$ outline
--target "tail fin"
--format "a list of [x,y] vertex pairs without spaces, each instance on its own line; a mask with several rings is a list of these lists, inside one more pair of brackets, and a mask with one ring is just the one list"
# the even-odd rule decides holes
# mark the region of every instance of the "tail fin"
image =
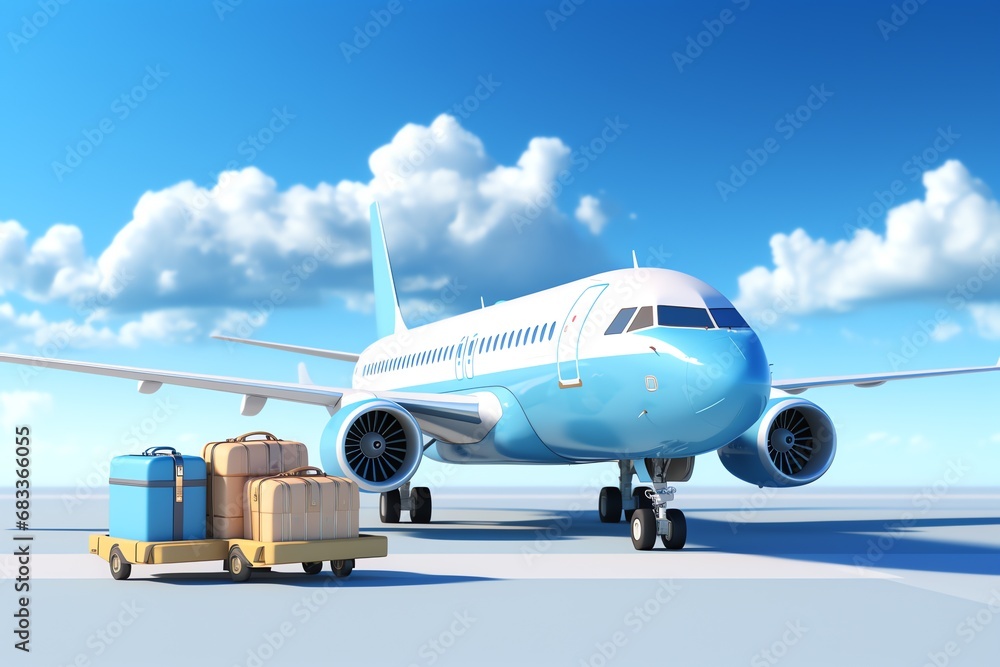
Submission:
[[374,277],[374,292],[377,335],[382,338],[407,329],[402,318],[395,289],[390,260],[378,203],[374,201],[370,208],[373,273]]

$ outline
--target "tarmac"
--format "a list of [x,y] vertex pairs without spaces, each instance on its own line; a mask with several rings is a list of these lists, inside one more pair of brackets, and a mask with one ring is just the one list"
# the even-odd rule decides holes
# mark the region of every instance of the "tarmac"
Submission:
[[[305,575],[298,566],[284,566],[235,585],[218,562],[134,567],[129,581],[113,581],[105,561],[87,553],[87,535],[107,530],[107,493],[36,488],[29,531],[6,530],[10,555],[16,537],[30,536],[30,655],[14,649],[15,581],[4,581],[9,664],[66,665],[214,665],[256,667],[268,665],[558,665],[599,667],[640,663],[691,665],[996,665],[1000,649],[1000,493],[995,489],[851,489],[807,488],[776,491],[741,487],[708,489],[681,484],[676,503],[688,516],[688,545],[681,551],[635,552],[625,524],[601,524],[596,515],[596,494],[544,489],[442,489],[434,495],[434,523],[424,526],[379,524],[375,497],[362,494],[362,532],[388,535],[390,556],[360,561],[350,578]],[[18,576],[15,556],[0,556],[0,573],[8,580]],[[0,496],[13,516],[10,490]]]

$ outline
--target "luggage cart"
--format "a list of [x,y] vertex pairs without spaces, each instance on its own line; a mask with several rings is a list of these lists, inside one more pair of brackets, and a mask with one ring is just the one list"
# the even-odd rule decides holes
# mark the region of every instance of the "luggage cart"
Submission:
[[221,561],[235,583],[250,580],[254,570],[266,570],[275,565],[301,563],[306,574],[315,575],[322,571],[324,561],[329,561],[335,577],[348,577],[353,570],[357,559],[385,557],[387,553],[387,537],[361,534],[356,538],[343,538],[328,540],[280,542],[263,542],[246,539],[216,539],[163,542],[144,542],[93,533],[89,538],[89,551],[109,562],[112,577],[118,581],[129,578],[133,564],[167,564],[193,562]]

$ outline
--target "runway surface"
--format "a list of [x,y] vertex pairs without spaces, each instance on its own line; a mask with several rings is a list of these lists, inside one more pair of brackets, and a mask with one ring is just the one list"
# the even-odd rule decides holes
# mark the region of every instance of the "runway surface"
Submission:
[[[389,558],[361,561],[351,578],[309,577],[292,565],[235,585],[217,563],[134,567],[130,581],[114,582],[104,561],[87,553],[87,534],[106,529],[107,497],[98,493],[37,489],[32,516],[31,655],[24,658],[9,644],[4,653],[27,665],[203,664],[256,667],[267,665],[607,665],[645,663],[690,665],[993,665],[1000,652],[1000,496],[996,489],[808,489],[788,490],[698,489],[681,484],[676,504],[688,517],[688,546],[681,552],[634,552],[625,526],[598,522],[595,493],[446,489],[435,494],[434,525],[379,525],[374,497],[363,495],[362,530],[389,536]],[[6,580],[17,575],[15,558],[0,557],[0,572]],[[14,582],[4,581],[4,608],[15,609]],[[1,498],[13,515],[9,490]]]

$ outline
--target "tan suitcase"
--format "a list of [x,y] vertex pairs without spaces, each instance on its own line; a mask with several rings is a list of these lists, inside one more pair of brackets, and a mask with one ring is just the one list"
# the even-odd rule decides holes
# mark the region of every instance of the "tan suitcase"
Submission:
[[359,505],[359,490],[357,484],[348,479],[326,475],[322,470],[314,467],[304,467],[279,475],[254,479],[247,483],[246,492],[247,520],[246,537],[257,541],[276,542],[311,540],[323,540],[358,537]]
[[208,477],[207,492],[207,537],[219,539],[245,538],[245,487],[249,479],[276,474],[308,465],[308,451],[305,445],[299,442],[280,440],[267,432],[252,432],[224,441],[205,444],[202,454],[206,461]]

